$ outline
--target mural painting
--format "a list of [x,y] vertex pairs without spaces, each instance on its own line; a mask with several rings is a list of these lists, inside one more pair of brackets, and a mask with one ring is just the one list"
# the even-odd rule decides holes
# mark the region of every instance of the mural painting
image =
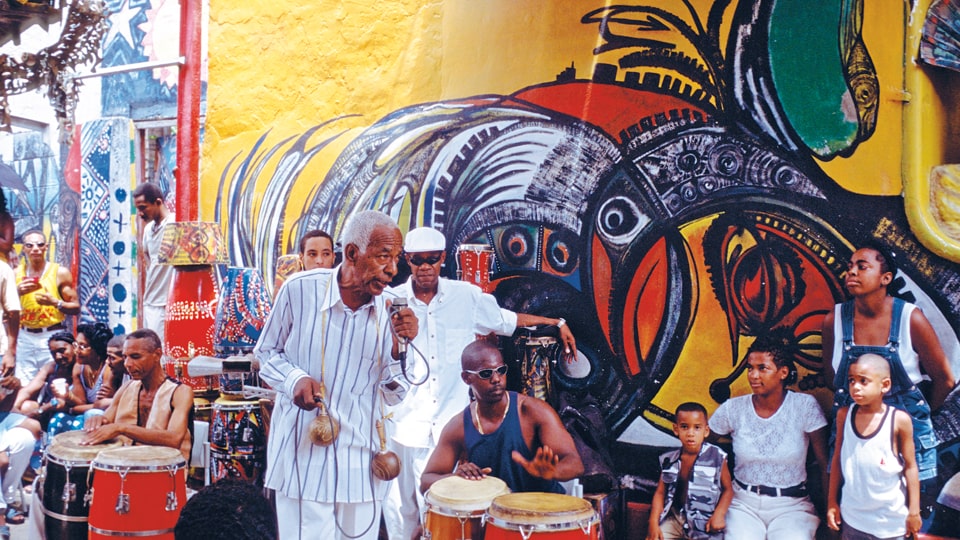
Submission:
[[[360,130],[350,110],[290,136],[263,130],[221,168],[214,215],[227,229],[233,263],[261,268],[270,283],[276,258],[290,251],[302,232],[319,227],[337,235],[347,215],[363,209],[380,209],[395,217],[405,231],[425,224],[442,230],[448,239],[448,262],[464,244],[487,244],[495,253],[492,278],[497,298],[509,309],[565,317],[578,338],[578,369],[557,366],[555,382],[573,407],[596,403],[611,439],[634,447],[666,445],[674,407],[685,400],[701,401],[711,411],[731,396],[749,393],[744,374],[744,352],[756,336],[776,331],[791,338],[801,374],[796,389],[814,394],[827,410],[832,392],[826,387],[821,362],[820,328],[823,317],[845,294],[842,277],[855,246],[878,239],[903,257],[896,293],[920,305],[933,323],[957,373],[960,278],[957,265],[926,250],[909,230],[902,200],[878,171],[898,171],[900,153],[876,142],[880,132],[900,134],[899,117],[879,95],[884,81],[864,36],[866,1],[822,2],[747,0],[739,2],[679,2],[609,6],[575,3],[562,12],[594,38],[592,71],[573,65],[557,70],[555,79],[518,87],[512,93],[467,95],[400,107]],[[631,476],[651,473],[617,462],[618,472]],[[851,178],[859,165],[876,178]],[[956,470],[956,460],[941,472],[943,480]],[[457,278],[455,265],[447,264],[446,276]]]

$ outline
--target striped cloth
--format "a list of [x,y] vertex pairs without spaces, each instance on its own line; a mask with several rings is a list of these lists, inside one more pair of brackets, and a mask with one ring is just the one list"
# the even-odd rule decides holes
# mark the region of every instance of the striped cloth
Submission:
[[[357,310],[351,310],[342,301],[336,281],[340,267],[296,273],[281,288],[255,350],[261,365],[260,377],[278,391],[267,448],[266,486],[281,492],[288,497],[327,503],[366,502],[383,499],[387,484],[373,477],[370,468],[371,457],[380,448],[374,422],[380,415],[380,383],[399,374],[399,362],[392,360],[389,319],[384,297],[393,298],[391,293],[375,297]],[[306,375],[320,381],[322,372],[327,391],[327,402],[331,413],[340,423],[340,433],[333,445],[327,447],[313,446],[306,432],[317,411],[304,411],[293,405],[292,396],[297,382]],[[407,387],[402,385],[391,398],[401,399]]]

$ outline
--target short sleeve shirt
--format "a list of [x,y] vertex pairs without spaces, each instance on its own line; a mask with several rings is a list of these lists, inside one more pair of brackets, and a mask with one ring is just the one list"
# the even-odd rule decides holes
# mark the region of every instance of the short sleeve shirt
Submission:
[[790,487],[806,481],[806,460],[809,443],[809,434],[827,425],[823,412],[815,399],[807,394],[788,392],[781,407],[770,418],[762,418],[756,414],[751,395],[733,398],[722,404],[709,420],[710,430],[720,435],[728,435],[732,438],[735,460],[734,477],[745,484],[778,487]]

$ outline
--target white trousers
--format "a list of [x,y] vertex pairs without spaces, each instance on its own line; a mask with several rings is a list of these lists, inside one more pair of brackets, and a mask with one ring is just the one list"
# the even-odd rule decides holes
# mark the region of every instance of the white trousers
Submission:
[[814,506],[808,497],[799,498],[766,496],[744,490],[735,484],[733,500],[726,516],[725,540],[814,540],[819,523],[819,519]]
[[402,464],[400,474],[391,484],[384,500],[383,509],[384,520],[390,540],[410,540],[422,521],[425,504],[419,489],[420,478],[431,453],[431,448],[410,447],[405,446],[393,441],[392,446],[397,453]]
[[317,538],[351,540],[377,540],[379,534],[380,514],[380,506],[378,502],[348,503],[324,503],[290,498],[276,491],[276,505],[280,540],[312,540]]
[[36,333],[28,331],[24,328],[21,328],[18,335],[16,358],[16,375],[20,380],[22,385],[27,385],[39,371],[40,367],[52,359],[48,343],[49,338],[61,330],[53,330]]
[[165,311],[166,307],[163,305],[159,306],[142,305],[142,318],[143,328],[153,330],[159,337],[162,345],[164,342]]
[[8,469],[2,474],[2,490],[3,496],[0,502],[0,509],[5,510],[8,504],[14,501],[24,473],[30,461],[35,446],[36,440],[33,435],[28,429],[19,426],[8,429],[0,436],[0,450],[8,450],[10,453]]

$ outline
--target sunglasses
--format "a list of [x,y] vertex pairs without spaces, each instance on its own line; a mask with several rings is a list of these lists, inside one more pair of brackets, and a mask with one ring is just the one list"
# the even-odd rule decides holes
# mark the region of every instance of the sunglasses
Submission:
[[463,371],[471,374],[476,375],[480,378],[486,380],[492,378],[494,371],[501,376],[503,376],[507,373],[508,369],[507,365],[502,365],[494,369],[492,368],[482,369],[477,371],[464,369]]
[[46,243],[42,242],[40,243],[23,243],[23,247],[27,249],[31,249],[35,247],[42,248],[46,246]]
[[410,264],[415,267],[418,267],[424,264],[433,265],[437,263],[442,259],[442,255],[433,255],[425,257],[418,255],[412,255],[409,260]]

